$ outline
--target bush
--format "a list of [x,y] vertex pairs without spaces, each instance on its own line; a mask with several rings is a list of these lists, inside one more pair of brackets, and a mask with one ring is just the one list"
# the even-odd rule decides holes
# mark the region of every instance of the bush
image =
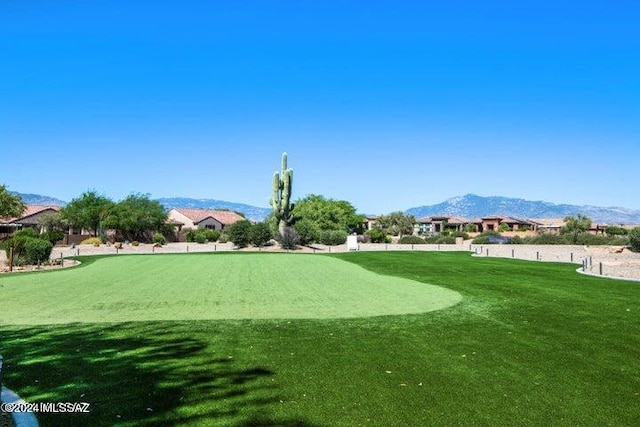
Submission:
[[640,227],[637,227],[633,229],[628,233],[629,238],[629,242],[631,249],[635,252],[640,252]]
[[219,243],[226,243],[230,240],[229,239],[228,235],[224,232],[222,232],[218,240]]
[[193,229],[189,228],[185,228],[180,232],[184,235],[186,242],[195,242],[195,232]]
[[299,237],[299,244],[303,245],[307,245],[314,242],[318,240],[319,231],[316,225],[312,222],[308,220],[303,219],[295,223],[294,228]]
[[387,240],[387,236],[385,232],[381,230],[373,229],[375,230],[370,230],[365,233],[365,234],[369,236],[371,243],[388,243]]
[[38,234],[24,233],[15,232],[14,236],[3,242],[3,248],[5,249],[7,258],[9,258],[12,247],[13,249],[13,265],[37,264],[48,261],[53,247],[53,244],[47,240],[39,237],[32,237],[33,235],[38,236]]
[[205,229],[203,233],[205,237],[208,242],[217,242],[220,237],[220,232],[216,230],[210,229]]
[[456,237],[461,237],[465,240],[469,239],[469,234],[463,231],[456,231],[450,234],[452,235],[449,236]]
[[325,245],[329,245],[331,246],[344,244],[347,239],[347,232],[342,230],[323,230],[319,232],[318,238],[319,242]]
[[207,240],[205,234],[196,232],[195,234],[194,232],[194,241],[197,243],[202,244],[206,243]]
[[614,226],[607,226],[605,230],[606,234],[610,236],[621,236],[626,235],[628,234],[628,230],[622,227]]
[[250,241],[251,222],[244,220],[242,221],[238,221],[228,226],[225,230],[230,241],[234,243],[238,248],[242,248],[247,246]]
[[404,236],[399,239],[398,243],[401,244],[424,244],[426,243],[424,239],[417,236]]
[[25,259],[27,264],[36,264],[48,261],[53,248],[53,244],[49,241],[44,239],[36,238],[27,238],[24,244],[24,253]]
[[166,243],[166,239],[164,235],[160,233],[155,233],[152,239],[153,243],[156,243],[161,245],[165,245]]
[[448,236],[440,236],[436,238],[435,243],[438,244],[455,244],[456,238],[456,237],[450,235]]
[[489,238],[492,237],[501,237],[501,236],[498,232],[492,231],[487,231],[482,233],[475,237],[472,241],[473,244],[488,244],[490,243]]
[[278,235],[278,240],[281,245],[283,249],[288,249],[292,250],[296,249],[299,242],[299,237],[296,231],[293,227],[285,227],[283,232]]
[[102,240],[98,237],[92,237],[82,241],[80,244],[83,245],[98,245],[102,244]]
[[249,233],[250,235],[250,241],[252,245],[260,247],[265,245],[271,240],[272,236],[269,225],[267,223],[261,222],[252,225]]
[[523,244],[524,241],[523,240],[520,236],[513,236],[510,241],[511,244]]
[[133,241],[132,240],[131,245],[135,247],[139,246],[139,242],[137,241]]

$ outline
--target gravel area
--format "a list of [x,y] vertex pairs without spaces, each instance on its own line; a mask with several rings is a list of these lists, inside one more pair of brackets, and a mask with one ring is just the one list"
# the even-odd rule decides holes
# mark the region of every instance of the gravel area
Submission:
[[[640,253],[634,253],[621,247],[607,246],[549,245],[474,245],[467,241],[460,245],[440,245],[434,244],[412,245],[388,244],[360,244],[359,248],[363,251],[468,251],[478,256],[513,258],[543,262],[555,262],[574,263],[581,273],[610,277],[622,278],[640,281]],[[125,245],[119,250],[112,245],[101,245],[97,247],[86,245],[79,245],[75,247],[55,247],[52,253],[52,259],[57,259],[80,255],[119,254],[181,253],[235,251],[232,243],[169,243],[161,247],[155,247],[151,244]],[[327,246],[318,244],[311,247],[305,247],[295,251],[297,253],[335,253],[348,251],[347,245]],[[262,251],[266,252],[281,251],[276,245],[262,248],[246,248],[241,251]],[[4,251],[0,251],[0,264],[6,269],[6,257]],[[72,264],[68,261],[64,261],[65,267]]]

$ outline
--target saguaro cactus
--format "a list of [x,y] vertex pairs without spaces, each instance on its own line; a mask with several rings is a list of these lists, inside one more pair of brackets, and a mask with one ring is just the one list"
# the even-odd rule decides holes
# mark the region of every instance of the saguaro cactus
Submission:
[[273,209],[274,215],[278,221],[278,229],[281,235],[289,224],[290,225],[292,219],[291,212],[294,206],[290,203],[291,195],[293,170],[287,167],[287,154],[286,152],[282,154],[282,164],[280,174],[276,171],[273,176],[272,195],[271,201],[270,203]]

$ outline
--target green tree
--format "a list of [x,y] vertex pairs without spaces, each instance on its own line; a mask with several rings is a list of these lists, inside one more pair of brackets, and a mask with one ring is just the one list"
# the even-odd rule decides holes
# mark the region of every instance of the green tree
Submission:
[[225,232],[229,239],[229,241],[233,242],[237,247],[241,248],[245,247],[250,243],[251,239],[251,222],[244,220],[246,221],[238,221],[232,224],[225,228]]
[[628,234],[629,236],[629,240],[631,249],[635,252],[640,252],[640,227],[635,227],[635,228],[631,230]]
[[109,215],[105,218],[104,225],[109,228],[115,229],[123,238],[134,241],[149,241],[154,233],[164,231],[167,215],[162,204],[156,201],[150,200],[149,195],[138,194],[131,194],[130,196],[119,202],[110,210]]
[[404,235],[408,235],[412,234],[416,223],[415,217],[411,215],[407,215],[400,211],[390,213],[389,215],[383,215],[378,218],[375,225],[376,228],[381,230],[388,234],[401,237]]
[[341,230],[349,233],[353,231],[363,223],[363,216],[356,214],[355,208],[348,201],[328,199],[320,195],[313,195],[313,194],[297,201],[293,210],[293,220],[294,226],[300,221],[306,220],[310,222],[316,230]]
[[42,237],[48,240],[55,245],[56,242],[64,238],[69,225],[68,223],[63,217],[61,212],[49,212],[42,214],[38,221],[38,226],[42,232]]
[[255,246],[261,247],[267,244],[272,238],[272,234],[268,224],[264,222],[260,222],[252,225],[250,229],[250,242]]
[[583,214],[579,214],[575,216],[568,216],[564,218],[565,225],[562,229],[562,234],[569,234],[572,236],[571,239],[573,244],[577,243],[579,234],[586,232],[590,229],[592,222],[590,218]]
[[10,193],[7,189],[5,185],[0,185],[0,218],[11,217],[20,217],[26,208],[26,206],[19,195]]
[[110,214],[115,204],[108,198],[99,194],[94,191],[87,191],[78,198],[74,199],[61,210],[62,217],[70,223],[75,228],[80,228],[90,230],[93,236],[97,236],[100,229],[104,226],[104,222]]

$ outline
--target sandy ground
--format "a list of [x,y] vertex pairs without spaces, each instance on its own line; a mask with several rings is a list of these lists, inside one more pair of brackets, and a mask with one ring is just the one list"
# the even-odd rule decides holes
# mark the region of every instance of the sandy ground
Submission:
[[[555,262],[574,263],[581,273],[631,279],[640,281],[640,253],[634,253],[620,247],[600,246],[544,245],[473,245],[468,241],[460,245],[438,245],[434,244],[416,245],[382,244],[360,244],[360,251],[409,251],[468,251],[478,256],[513,258],[543,262]],[[52,260],[82,255],[117,254],[184,253],[236,251],[231,243],[208,243],[204,244],[190,243],[170,243],[161,247],[155,247],[150,244],[142,244],[138,246],[126,245],[121,249],[117,249],[113,246],[102,245],[98,247],[83,245],[72,247],[55,247],[51,256]],[[316,245],[295,250],[296,253],[335,253],[349,251],[346,245],[333,246]],[[277,246],[260,248],[246,248],[241,251],[269,252],[281,251]],[[0,263],[2,270],[6,270],[6,257],[4,251],[0,251]],[[65,259],[63,263],[65,267],[71,266],[73,262]],[[27,271],[33,270],[33,267],[27,267]]]

